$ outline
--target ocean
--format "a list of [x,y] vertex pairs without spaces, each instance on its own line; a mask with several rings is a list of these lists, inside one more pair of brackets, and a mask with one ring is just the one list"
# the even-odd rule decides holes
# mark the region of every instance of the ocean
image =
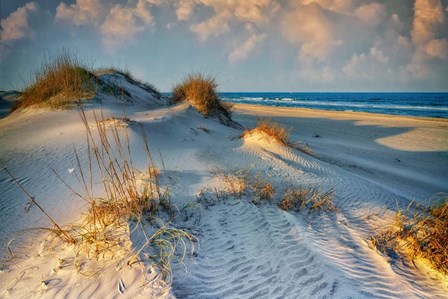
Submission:
[[448,93],[365,93],[351,92],[347,93],[337,92],[324,93],[316,92],[221,92],[219,94],[222,100],[230,102],[239,103],[256,104],[269,106],[290,107],[299,107],[317,109],[341,111],[355,111],[397,115],[420,116],[427,117],[448,118]]

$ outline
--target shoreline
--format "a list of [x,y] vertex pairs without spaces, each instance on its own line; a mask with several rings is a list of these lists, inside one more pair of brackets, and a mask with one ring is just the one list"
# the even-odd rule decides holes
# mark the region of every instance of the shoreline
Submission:
[[444,122],[448,123],[448,118],[438,117],[414,116],[410,115],[388,114],[371,112],[357,111],[344,111],[321,109],[314,108],[296,107],[270,106],[266,105],[256,104],[238,103],[227,101],[222,102],[230,103],[234,105],[234,109],[238,109],[238,108],[242,109],[251,107],[270,108],[282,110],[289,110],[299,112],[304,112],[308,113],[312,112],[315,113],[319,113],[323,112],[324,113],[337,114],[358,115],[362,115],[367,116],[372,115],[384,117],[403,118],[408,118],[417,120],[438,121]]

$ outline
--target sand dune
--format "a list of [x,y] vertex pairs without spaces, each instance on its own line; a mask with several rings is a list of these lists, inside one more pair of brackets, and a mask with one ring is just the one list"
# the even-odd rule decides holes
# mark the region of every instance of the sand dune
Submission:
[[[412,198],[422,202],[437,192],[447,192],[448,170],[448,124],[446,120],[397,117],[358,113],[346,113],[240,105],[236,105],[233,119],[247,127],[254,127],[258,116],[268,116],[291,129],[291,139],[310,144],[313,155],[257,137],[237,138],[242,132],[203,117],[187,104],[167,106],[155,99],[140,97],[138,103],[126,106],[126,115],[139,126],[128,125],[136,163],[145,161],[145,153],[139,150],[143,141],[139,135],[142,125],[147,134],[150,145],[158,165],[164,164],[161,180],[171,186],[173,203],[180,208],[195,201],[199,193],[213,199],[213,190],[225,188],[225,184],[212,174],[213,169],[229,170],[250,168],[254,172],[259,172],[273,182],[276,189],[281,190],[291,182],[307,186],[317,186],[325,190],[334,189],[337,212],[332,213],[303,211],[289,212],[277,208],[278,196],[271,202],[252,203],[250,194],[237,199],[231,197],[216,199],[177,217],[174,224],[192,232],[198,238],[199,248],[184,260],[173,264],[173,283],[166,287],[153,268],[144,266],[151,283],[142,286],[140,267],[126,267],[117,270],[115,263],[103,265],[99,274],[89,277],[78,274],[69,266],[56,272],[51,271],[58,258],[70,259],[70,249],[64,248],[59,251],[28,249],[28,258],[14,260],[3,267],[0,276],[2,297],[20,298],[32,296],[54,298],[97,297],[117,297],[246,298],[447,298],[448,280],[416,265],[382,256],[366,242],[376,229],[392,219],[397,205],[406,206]],[[68,170],[76,166],[73,153],[73,143],[82,157],[86,148],[84,128],[76,111],[34,111],[26,110],[0,120],[0,157],[28,190],[45,204],[57,219],[65,224],[75,221],[84,207],[51,173],[52,166],[75,186],[76,180]],[[35,210],[23,213],[24,198],[8,177],[0,173],[2,224],[1,241],[4,245],[15,231],[33,226],[46,224]],[[105,102],[87,108],[87,112],[101,108],[106,117],[123,115],[122,105]],[[43,279],[46,283],[45,288],[40,285]]]

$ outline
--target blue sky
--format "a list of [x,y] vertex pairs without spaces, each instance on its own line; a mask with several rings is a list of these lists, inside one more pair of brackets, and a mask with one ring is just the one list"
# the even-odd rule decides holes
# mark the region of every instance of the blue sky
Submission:
[[394,1],[338,0],[132,0],[125,1],[111,0],[67,0],[14,1],[0,0],[1,33],[0,50],[0,90],[19,89],[32,79],[32,73],[46,55],[50,56],[62,48],[70,49],[89,66],[96,67],[114,66],[128,70],[137,77],[152,83],[163,91],[168,91],[189,72],[202,72],[215,76],[222,91],[448,91],[448,0],[399,0]]

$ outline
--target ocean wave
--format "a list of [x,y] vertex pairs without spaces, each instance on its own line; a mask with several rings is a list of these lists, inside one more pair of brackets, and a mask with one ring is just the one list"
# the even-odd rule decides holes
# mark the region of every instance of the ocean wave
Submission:
[[393,104],[375,104],[365,103],[341,102],[317,101],[298,100],[291,98],[280,98],[272,99],[249,97],[243,97],[239,98],[226,99],[233,102],[256,102],[260,104],[281,104],[285,102],[290,102],[287,104],[293,104],[293,106],[313,106],[317,107],[322,106],[333,107],[348,108],[346,109],[353,108],[375,109],[392,110],[402,109],[409,110],[415,110],[438,111],[448,111],[448,107],[420,106],[405,105]]

